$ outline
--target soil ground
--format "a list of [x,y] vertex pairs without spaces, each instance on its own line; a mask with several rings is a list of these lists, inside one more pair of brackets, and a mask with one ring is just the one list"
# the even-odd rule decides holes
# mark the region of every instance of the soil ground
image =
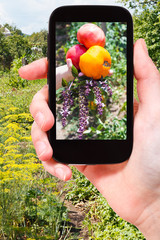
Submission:
[[[83,228],[83,223],[85,216],[85,215],[88,210],[87,203],[81,202],[80,202],[75,205],[72,204],[71,201],[66,200],[65,197],[66,193],[64,190],[61,196],[61,201],[64,201],[64,205],[67,207],[68,211],[68,216],[70,220],[71,230],[71,231],[75,236],[74,240],[78,240],[81,239],[85,240],[89,240],[88,231],[88,229],[84,227]],[[63,191],[61,190],[66,188],[64,186],[65,184],[63,181],[59,180],[58,185],[58,186],[59,191]]]

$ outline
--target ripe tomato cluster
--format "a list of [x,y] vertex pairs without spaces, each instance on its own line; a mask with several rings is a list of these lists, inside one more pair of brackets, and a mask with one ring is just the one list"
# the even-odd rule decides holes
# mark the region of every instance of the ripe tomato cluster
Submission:
[[79,70],[86,76],[94,79],[95,80],[99,79],[108,75],[110,67],[111,67],[111,57],[108,51],[104,48],[105,44],[105,35],[102,29],[100,28],[96,25],[91,23],[87,23],[80,27],[77,33],[77,40],[78,40],[80,44],[77,44],[71,47],[68,51],[66,55],[66,59],[70,58],[71,59],[74,66]]

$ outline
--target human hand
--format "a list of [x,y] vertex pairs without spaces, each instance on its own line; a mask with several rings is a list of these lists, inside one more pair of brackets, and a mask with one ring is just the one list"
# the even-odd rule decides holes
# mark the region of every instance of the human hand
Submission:
[[[160,202],[160,150],[159,146],[160,140],[160,110],[159,106],[160,98],[160,76],[158,71],[151,60],[148,55],[146,46],[144,41],[141,39],[134,44],[134,73],[137,80],[137,90],[139,99],[139,103],[135,101],[134,138],[133,151],[128,161],[114,165],[98,165],[76,166],[78,170],[82,172],[96,187],[102,194],[116,213],[124,219],[137,226],[148,239],[159,239],[160,234],[159,230],[160,216],[159,206]],[[32,129],[32,138],[38,156],[42,161],[44,167],[47,171],[63,180],[68,180],[71,176],[71,171],[69,166],[58,163],[52,158],[52,149],[49,144],[46,132],[54,125],[54,118],[48,106],[48,87],[46,86],[34,96],[30,109],[31,113],[35,120]],[[20,75],[24,78],[29,79],[33,71],[32,79],[40,78],[47,73],[47,62],[43,59],[36,63],[33,63],[25,67],[25,78],[23,74],[23,67],[20,71]]]

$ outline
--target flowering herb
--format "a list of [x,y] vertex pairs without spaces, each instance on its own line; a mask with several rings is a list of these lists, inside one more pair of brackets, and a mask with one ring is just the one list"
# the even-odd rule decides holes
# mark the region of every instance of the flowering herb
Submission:
[[62,92],[63,100],[63,107],[61,112],[62,118],[62,126],[65,127],[67,123],[67,120],[66,120],[70,112],[69,111],[69,92],[67,90],[63,90]]
[[105,106],[103,102],[102,104],[102,97],[101,92],[96,81],[94,81],[94,85],[93,90],[94,93],[96,98],[96,103],[99,116],[100,115],[102,115],[103,111],[103,107]]
[[88,100],[85,95],[85,86],[80,86],[79,89],[79,127],[78,131],[79,135],[79,139],[82,139],[83,133],[86,129],[88,125],[88,117],[89,119],[88,115],[89,111],[88,106]]
[[106,91],[107,91],[109,96],[111,97],[112,95],[112,90],[110,86],[108,85],[107,80],[103,81],[99,81],[100,85],[101,83],[101,88]]
[[[77,103],[77,99],[78,97],[79,107],[79,122],[78,129],[77,133],[79,134],[78,138],[80,139],[84,139],[84,131],[86,131],[89,125],[89,116],[94,114],[94,113],[90,111],[90,107],[91,103],[95,105],[96,110],[97,108],[97,113],[101,118],[105,106],[104,102],[104,98],[103,95],[105,91],[110,98],[112,95],[112,91],[106,80],[100,79],[102,80],[97,81],[90,78],[82,77],[77,77],[76,73],[73,81],[68,85],[68,83],[63,78],[63,84],[64,89],[61,94],[61,96],[63,100],[63,104],[61,112],[62,117],[61,122],[62,120],[62,125],[64,128],[67,124],[67,119],[68,117],[71,113],[72,106]],[[93,115],[92,118],[93,120]]]
[[70,86],[68,89],[66,87],[65,90],[62,91],[63,105],[61,113],[62,117],[62,126],[65,127],[67,123],[67,117],[68,117],[70,113],[69,108],[70,110],[70,105],[71,107],[74,103],[72,97],[71,91],[70,88],[72,84],[72,82]]

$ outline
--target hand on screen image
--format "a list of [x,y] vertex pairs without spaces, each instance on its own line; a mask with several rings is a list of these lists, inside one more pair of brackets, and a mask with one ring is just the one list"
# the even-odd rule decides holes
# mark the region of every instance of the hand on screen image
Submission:
[[[134,100],[134,140],[132,153],[129,160],[119,164],[111,165],[95,165],[77,166],[75,167],[88,178],[102,194],[107,200],[109,204],[118,215],[127,221],[137,226],[147,239],[159,239],[160,233],[160,147],[160,75],[154,64],[148,54],[147,48],[143,39],[139,39],[134,45],[134,75],[137,81],[137,90],[139,101]],[[38,156],[42,162],[45,169],[51,174],[65,181],[70,180],[72,173],[70,167],[66,165],[57,162],[52,158],[53,150],[48,142],[47,131],[54,125],[54,117],[48,106],[48,87],[46,84],[34,97],[30,106],[30,111],[34,119],[31,133],[33,142]],[[47,75],[48,64],[46,59],[40,59],[20,69],[19,73],[21,77],[30,80],[45,78]],[[67,64],[56,69],[56,75],[57,89],[61,86],[62,75],[69,82],[72,78],[70,60]]]

